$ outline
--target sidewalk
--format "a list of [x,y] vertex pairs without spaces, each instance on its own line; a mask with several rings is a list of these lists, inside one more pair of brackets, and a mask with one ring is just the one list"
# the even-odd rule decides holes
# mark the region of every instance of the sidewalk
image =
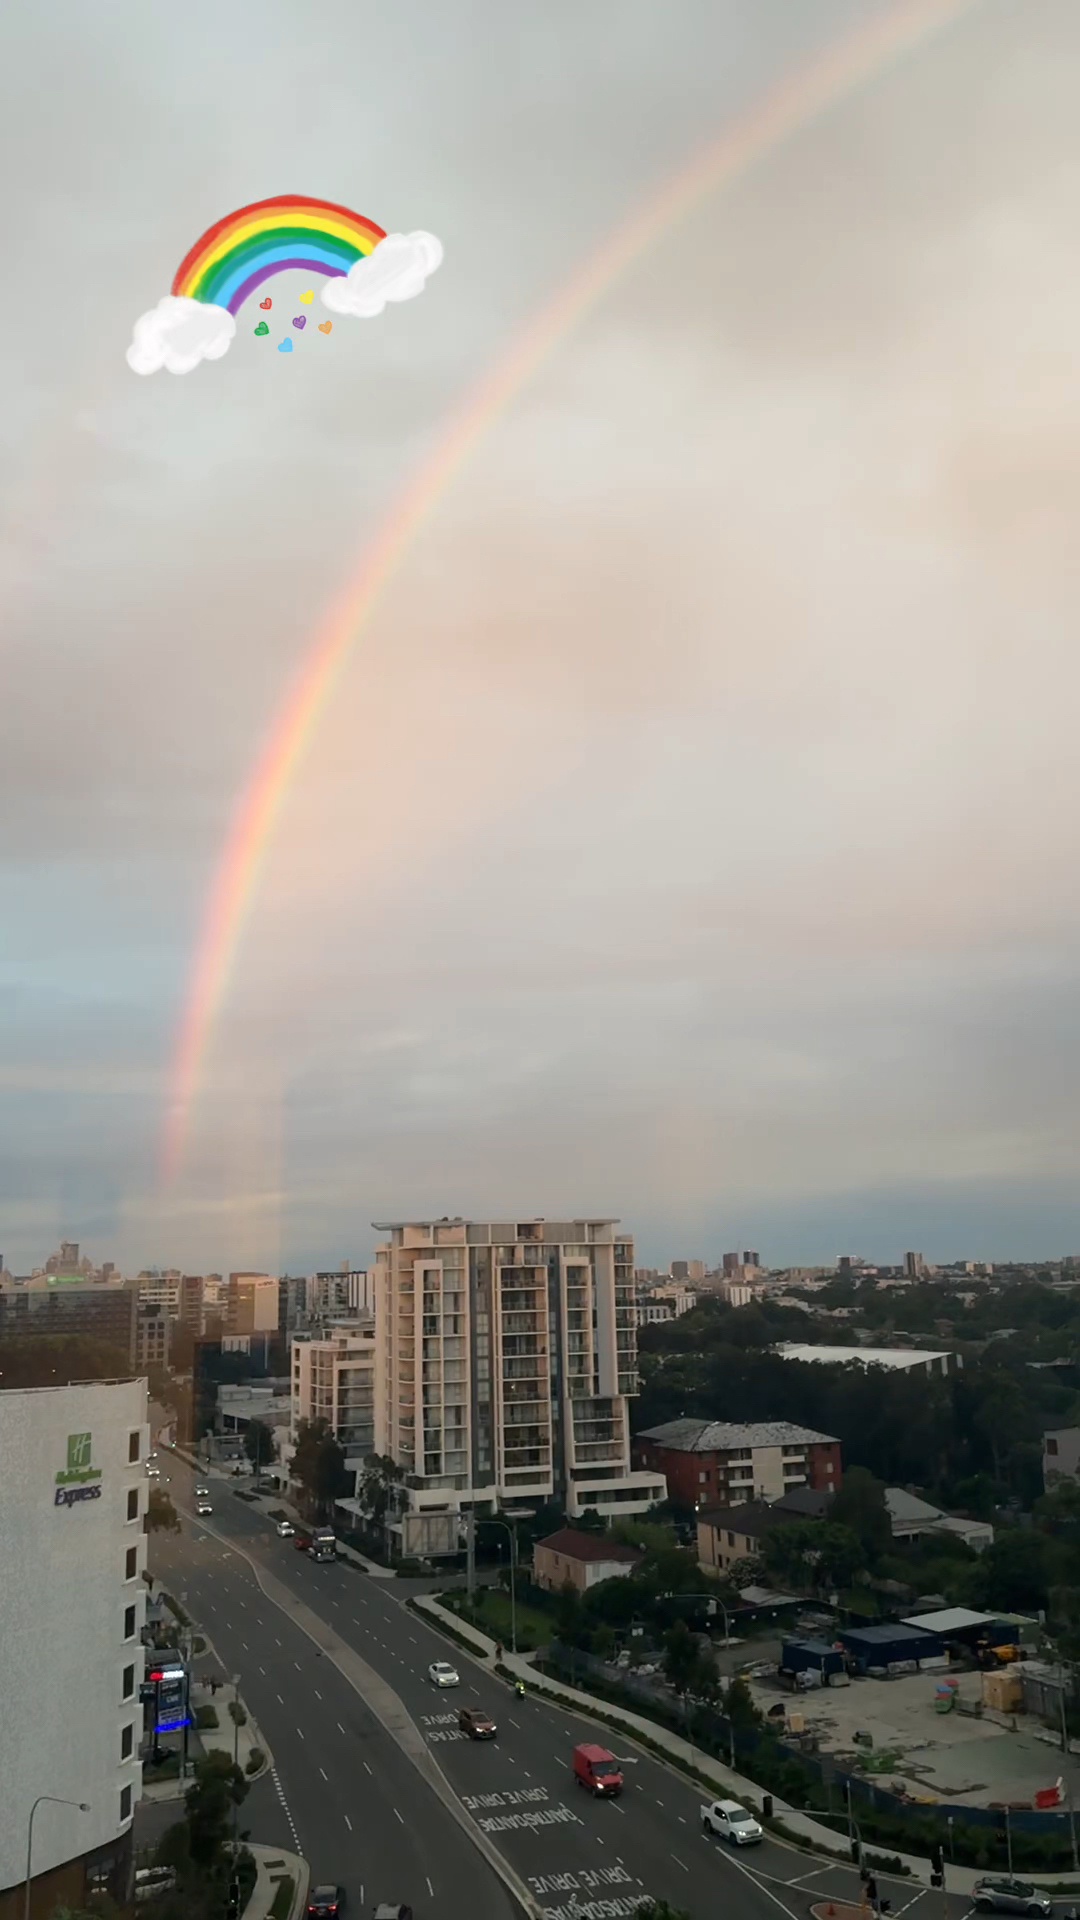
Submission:
[[[267,1771],[271,1763],[269,1748],[241,1697],[239,1704],[246,1717],[245,1722],[237,1726],[229,1709],[236,1696],[229,1682],[219,1683],[216,1695],[206,1680],[193,1677],[190,1696],[194,1740],[200,1741],[205,1753],[220,1751],[236,1761],[247,1780],[255,1780]],[[212,1706],[219,1716],[218,1728],[203,1728],[196,1725],[198,1708]],[[257,1769],[248,1773],[248,1764],[252,1754],[257,1751],[263,1758]]]
[[241,1920],[267,1920],[279,1883],[288,1876],[293,1879],[294,1891],[289,1920],[296,1920],[306,1909],[310,1869],[307,1862],[298,1856],[259,1844],[248,1842],[248,1849],[255,1858],[258,1869],[258,1877]]
[[[528,1682],[531,1690],[547,1695],[594,1718],[606,1719],[643,1738],[701,1774],[719,1794],[735,1797],[760,1813],[763,1789],[664,1726],[642,1715],[537,1672],[531,1664],[531,1656],[515,1655],[504,1650],[501,1665]],[[784,1835],[851,1864],[847,1834],[828,1827],[773,1793],[773,1817]],[[476,1646],[476,1656],[493,1666],[496,1643],[429,1596],[417,1596],[414,1605],[451,1626],[455,1632]],[[926,1886],[930,1885],[930,1861],[924,1858],[867,1843],[867,1851],[898,1857],[909,1869],[913,1882]],[[945,1878],[947,1891],[970,1894],[977,1880],[986,1876],[984,1870],[947,1864]],[[1080,1888],[1080,1873],[1057,1873],[1031,1877],[1035,1883]]]

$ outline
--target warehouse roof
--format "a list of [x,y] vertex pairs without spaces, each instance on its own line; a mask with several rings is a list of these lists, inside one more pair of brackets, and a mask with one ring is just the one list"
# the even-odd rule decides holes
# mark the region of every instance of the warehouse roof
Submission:
[[815,1444],[839,1444],[834,1437],[787,1422],[738,1423],[714,1422],[684,1417],[644,1431],[637,1438],[650,1440],[670,1450],[693,1453],[723,1452],[747,1448]]
[[937,1634],[946,1634],[977,1626],[988,1625],[994,1622],[997,1616],[960,1607],[955,1607],[907,1618],[903,1624]]

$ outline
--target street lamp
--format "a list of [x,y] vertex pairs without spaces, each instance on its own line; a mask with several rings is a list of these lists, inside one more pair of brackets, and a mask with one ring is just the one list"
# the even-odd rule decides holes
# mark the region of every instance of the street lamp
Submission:
[[510,1541],[510,1576],[511,1626],[511,1649],[515,1656],[517,1652],[516,1629],[516,1589],[517,1543],[516,1532],[508,1521],[492,1517],[487,1520],[487,1524],[499,1526],[508,1533]]
[[25,1889],[24,1896],[24,1920],[30,1920],[33,1827],[36,1811],[40,1804],[47,1803],[69,1806],[85,1812],[90,1810],[90,1803],[77,1803],[65,1798],[42,1793],[35,1800],[31,1808],[28,1824]]

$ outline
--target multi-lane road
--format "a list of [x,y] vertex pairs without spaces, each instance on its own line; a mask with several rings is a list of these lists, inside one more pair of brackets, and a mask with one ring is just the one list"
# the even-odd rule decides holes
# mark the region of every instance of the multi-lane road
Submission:
[[[748,1920],[804,1920],[811,1900],[854,1897],[855,1873],[771,1841],[738,1856],[700,1831],[700,1790],[623,1738],[530,1692],[523,1700],[405,1607],[405,1583],[376,1579],[344,1563],[317,1565],[277,1536],[265,1510],[236,1498],[232,1482],[212,1478],[214,1515],[202,1524],[193,1517],[192,1487],[202,1478],[173,1456],[170,1489],[184,1522],[180,1536],[152,1535],[151,1566],[205,1630],[226,1670],[240,1675],[240,1689],[274,1754],[277,1818],[253,1836],[293,1848],[309,1860],[313,1881],[341,1881],[354,1912],[379,1900],[408,1900],[419,1920],[474,1920],[519,1912],[511,1895],[461,1824],[332,1660],[335,1644],[358,1654],[400,1700],[456,1797],[551,1920],[621,1920],[647,1895],[665,1899],[703,1920],[722,1905]],[[626,1791],[617,1802],[595,1801],[574,1786],[571,1748],[590,1736],[625,1758]],[[966,1906],[902,1883],[881,1884],[894,1910],[924,1920],[959,1920]],[[480,1705],[499,1722],[496,1742],[473,1743],[456,1728],[457,1707]],[[460,1688],[439,1692],[427,1678],[430,1663],[449,1659],[460,1674]],[[300,1621],[324,1621],[323,1651]]]

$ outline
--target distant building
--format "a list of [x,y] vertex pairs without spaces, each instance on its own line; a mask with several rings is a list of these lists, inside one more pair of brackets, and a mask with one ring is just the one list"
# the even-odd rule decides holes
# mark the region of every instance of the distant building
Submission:
[[742,1263],[736,1250],[722,1254],[722,1273],[726,1275],[733,1275]]
[[748,1250],[743,1252],[742,1259],[742,1266],[757,1270],[760,1266],[759,1253],[755,1250]]
[[687,1507],[709,1504],[733,1505],[741,1501],[776,1500],[794,1488],[808,1487],[828,1494],[841,1484],[841,1443],[835,1438],[786,1422],[735,1424],[686,1418],[669,1422],[639,1433],[634,1440],[634,1464],[664,1475],[670,1500]]
[[819,1364],[857,1364],[863,1367],[879,1367],[892,1370],[921,1370],[926,1373],[943,1375],[963,1365],[961,1356],[947,1352],[933,1352],[917,1349],[824,1346],[783,1343],[774,1350],[784,1359]]
[[202,1276],[184,1275],[180,1279],[178,1299],[178,1317],[181,1325],[188,1329],[197,1337],[202,1333],[204,1321],[204,1299],[205,1283]]
[[535,1544],[533,1551],[533,1577],[536,1584],[550,1591],[558,1591],[568,1582],[582,1593],[608,1579],[631,1574],[642,1559],[641,1551],[616,1542],[607,1537],[566,1527]]
[[792,1524],[798,1517],[773,1505],[760,1502],[752,1502],[731,1506],[714,1506],[700,1509],[697,1516],[697,1548],[699,1565],[706,1570],[723,1574],[741,1560],[759,1557],[766,1534],[780,1526]]
[[17,1285],[13,1283],[0,1286],[0,1341],[26,1336],[59,1335],[79,1335],[113,1346],[122,1354],[125,1367],[134,1369],[136,1357],[136,1315],[138,1296],[135,1288],[115,1281],[105,1285],[45,1276]]
[[147,1374],[151,1369],[165,1370],[168,1365],[170,1320],[164,1308],[156,1304],[147,1305],[139,1302],[136,1319],[136,1371]]
[[1066,1483],[1076,1484],[1080,1479],[1080,1427],[1070,1427],[1045,1431],[1043,1435],[1043,1483],[1046,1491],[1051,1491],[1055,1485]]
[[672,1321],[693,1309],[697,1302],[697,1296],[685,1284],[658,1285],[648,1291],[639,1293],[637,1312],[639,1325],[661,1324]]
[[900,1543],[910,1544],[925,1536],[950,1536],[958,1539],[978,1552],[993,1544],[994,1530],[991,1524],[948,1514],[903,1489],[888,1487],[885,1491],[885,1500],[890,1519],[893,1539]]
[[924,1258],[921,1252],[907,1251],[904,1255],[904,1273],[907,1278],[917,1279],[923,1277],[926,1270]]
[[229,1275],[225,1312],[225,1330],[229,1333],[259,1333],[276,1332],[278,1325],[278,1280],[266,1274],[235,1272]]

